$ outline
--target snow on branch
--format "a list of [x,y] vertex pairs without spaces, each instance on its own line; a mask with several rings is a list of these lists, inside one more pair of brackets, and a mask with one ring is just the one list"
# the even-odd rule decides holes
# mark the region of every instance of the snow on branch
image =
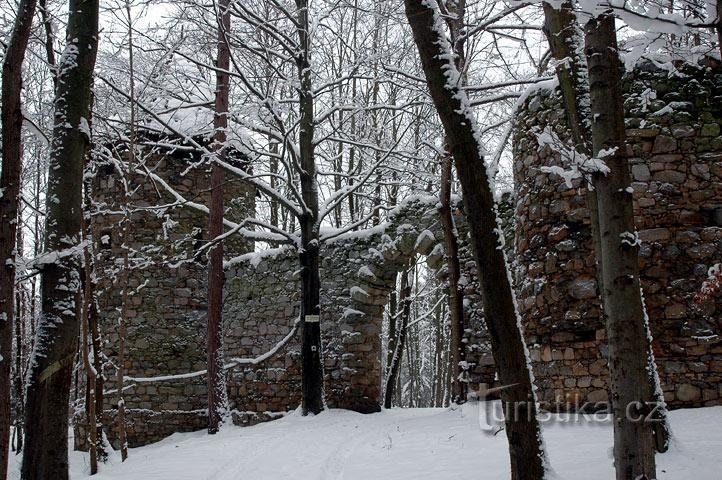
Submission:
[[577,178],[584,178],[588,180],[590,175],[594,173],[601,173],[605,175],[610,171],[603,159],[614,154],[616,149],[610,150],[601,150],[596,158],[591,158],[566,145],[558,136],[551,127],[545,127],[542,131],[536,130],[536,135],[539,147],[550,147],[551,150],[559,154],[562,160],[568,164],[569,168],[566,169],[560,166],[544,166],[540,168],[542,172],[558,175],[562,178],[569,189],[573,187],[572,181]]
[[[240,366],[261,364],[273,356],[291,340],[298,330],[300,323],[300,317],[298,317],[288,334],[269,350],[261,355],[253,358],[245,358],[235,357],[223,366],[224,370],[228,370]],[[197,371],[180,374],[150,377],[139,377],[123,376],[124,382],[147,383],[182,380],[204,376],[208,373],[206,369]]]

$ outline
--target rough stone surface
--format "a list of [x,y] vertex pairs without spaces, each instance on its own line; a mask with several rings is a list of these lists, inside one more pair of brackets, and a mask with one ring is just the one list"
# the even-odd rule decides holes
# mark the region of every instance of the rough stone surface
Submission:
[[[636,224],[641,242],[640,255],[641,278],[654,341],[653,346],[666,399],[672,407],[722,404],[720,395],[722,343],[719,335],[722,315],[722,298],[701,309],[695,308],[691,300],[704,279],[708,268],[722,259],[722,225],[715,215],[722,206],[722,143],[713,141],[722,123],[719,98],[722,93],[722,74],[687,65],[674,75],[649,63],[625,76],[624,85],[629,158],[633,182]],[[526,327],[540,398],[547,402],[577,402],[605,400],[608,381],[604,324],[597,295],[587,295],[590,289],[579,289],[580,283],[597,277],[588,214],[585,204],[585,184],[576,179],[571,189],[558,177],[540,170],[545,166],[565,166],[558,153],[538,143],[535,133],[549,126],[562,138],[569,138],[558,93],[545,90],[530,95],[536,108],[523,108],[517,122],[513,143],[516,192],[516,273],[520,309]],[[564,351],[562,359],[554,358],[553,351]],[[567,233],[562,237],[557,234],[562,227]]]

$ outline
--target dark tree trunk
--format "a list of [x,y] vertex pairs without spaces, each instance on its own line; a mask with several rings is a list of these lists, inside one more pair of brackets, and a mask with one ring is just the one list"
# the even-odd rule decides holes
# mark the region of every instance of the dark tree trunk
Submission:
[[318,221],[319,207],[317,178],[314,154],[314,103],[311,79],[310,60],[310,45],[308,0],[296,0],[298,11],[298,27],[300,50],[297,60],[297,66],[300,84],[299,93],[300,107],[299,145],[301,170],[300,174],[302,199],[304,203],[303,210],[300,220],[302,243],[299,257],[301,269],[302,293],[301,315],[302,334],[302,410],[304,415],[311,413],[317,414],[324,409],[323,388],[323,370],[321,356],[320,313],[320,289]]
[[2,126],[2,169],[0,175],[0,480],[7,478],[9,448],[11,407],[10,402],[11,382],[10,377],[12,353],[13,327],[16,320],[15,310],[16,246],[21,183],[22,157],[22,142],[21,135],[23,118],[21,106],[22,66],[33,21],[36,0],[22,0],[18,7],[18,11],[2,64],[1,122]]
[[87,440],[89,455],[90,475],[98,473],[98,441],[96,401],[97,372],[91,360],[92,355],[98,355],[93,352],[89,324],[90,311],[93,300],[93,291],[92,272],[90,268],[92,262],[90,258],[92,256],[91,247],[87,246],[84,252],[83,285],[83,297],[81,321],[81,352],[83,365],[86,375],[86,385],[85,408],[87,428]]
[[28,377],[26,416],[26,444],[22,465],[22,480],[68,480],[68,446],[67,439],[69,398],[74,356],[77,350],[80,312],[78,302],[81,286],[80,270],[82,209],[83,160],[89,141],[87,134],[94,66],[97,52],[98,28],[98,0],[70,0],[65,52],[58,76],[58,85],[56,90],[55,115],[49,165],[48,182],[45,251],[57,257],[43,265],[41,292],[42,309],[32,361]]
[[399,301],[401,309],[399,322],[397,322],[397,331],[395,336],[394,349],[390,360],[385,382],[384,399],[384,408],[391,408],[393,405],[393,400],[396,392],[398,376],[402,361],[402,357],[406,346],[407,328],[410,315],[411,299],[411,286],[408,280],[409,271],[404,270],[401,274],[400,289],[400,299]]
[[[208,433],[213,434],[218,431],[227,407],[223,365],[222,338],[222,300],[224,280],[223,263],[223,241],[218,241],[209,252],[210,267],[209,271],[208,290],[207,364],[208,414]],[[226,131],[228,124],[229,92],[229,74],[230,54],[227,39],[230,28],[229,0],[220,0],[218,7],[218,43],[216,81],[214,128],[214,153],[221,158],[225,156]],[[223,234],[224,195],[223,187],[224,177],[223,168],[213,161],[211,169],[211,191],[209,235],[211,242]]]
[[467,398],[468,377],[466,363],[466,351],[463,339],[465,328],[463,305],[463,292],[460,288],[459,283],[461,273],[460,269],[458,240],[456,236],[456,229],[451,206],[452,160],[448,155],[442,159],[441,174],[440,205],[439,211],[444,235],[444,244],[448,275],[448,294],[450,330],[451,336],[450,341],[452,385],[452,401],[456,403],[464,403]]
[[646,417],[646,408],[640,402],[653,398],[647,370],[649,361],[644,354],[648,347],[644,308],[640,294],[638,258],[638,240],[635,233],[631,183],[628,162],[626,157],[624,115],[621,81],[622,68],[618,55],[614,16],[609,12],[588,22],[586,26],[586,52],[589,71],[592,123],[593,152],[597,157],[601,151],[613,152],[603,157],[609,170],[609,174],[596,176],[593,183],[597,198],[601,250],[599,256],[603,278],[603,309],[607,327],[613,415],[614,419],[614,455],[617,480],[656,479],[655,452],[652,424],[638,419]]
[[[386,367],[385,375],[389,375],[388,374],[392,361],[398,336],[397,331],[398,303],[398,294],[396,288],[396,284],[390,293],[389,297],[388,316],[389,321],[388,332]],[[398,279],[399,274],[397,274]]]
[[448,79],[458,73],[454,65],[447,60],[451,49],[441,29],[441,24],[432,2],[430,7],[424,0],[405,0],[406,14],[412,30],[432,98],[444,128],[449,149],[454,158],[462,189],[471,236],[472,245],[477,266],[485,316],[492,346],[492,351],[501,383],[506,387],[501,393],[503,403],[506,407],[505,423],[510,453],[512,480],[537,480],[545,477],[545,458],[540,427],[536,415],[536,406],[527,354],[506,261],[493,197],[478,137],[475,133],[470,112],[458,84],[454,84]]

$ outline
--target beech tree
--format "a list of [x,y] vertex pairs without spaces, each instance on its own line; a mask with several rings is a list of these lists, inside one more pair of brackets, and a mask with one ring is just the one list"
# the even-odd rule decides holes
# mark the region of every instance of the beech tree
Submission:
[[22,480],[68,479],[68,447],[67,443],[68,409],[73,363],[78,344],[80,313],[78,301],[81,290],[80,268],[82,251],[81,237],[83,164],[89,141],[89,125],[92,83],[98,42],[98,0],[70,0],[65,47],[59,63],[55,96],[55,113],[48,176],[45,251],[42,261],[35,262],[42,268],[41,302],[42,306],[28,378],[26,413],[26,442],[21,471]]
[[11,414],[10,398],[11,386],[10,374],[11,370],[13,330],[16,321],[16,248],[18,236],[19,210],[21,192],[22,150],[21,134],[23,119],[21,103],[22,77],[22,66],[31,30],[36,0],[22,0],[19,5],[13,28],[2,63],[2,113],[2,164],[0,174],[0,480],[7,478]]
[[634,225],[631,180],[625,146],[626,139],[621,81],[622,69],[619,57],[613,14],[607,10],[585,25],[586,38],[585,47],[589,69],[590,112],[592,116],[592,152],[596,158],[603,158],[609,171],[605,174],[593,176],[593,186],[596,193],[600,239],[598,257],[601,265],[603,312],[606,322],[609,350],[609,360],[614,428],[614,455],[617,480],[656,479],[655,445],[651,423],[645,419],[649,406],[642,403],[653,398],[649,378],[649,361],[644,354],[648,349],[646,318],[640,292],[638,254],[639,242]]
[[[636,478],[628,475],[654,475],[654,449],[660,452],[667,451],[670,434],[665,412],[665,406],[650,342],[650,329],[642,298],[639,280],[638,249],[633,216],[631,183],[624,145],[626,138],[621,87],[622,66],[619,57],[611,10],[588,22],[584,39],[573,5],[565,3],[557,9],[548,4],[544,4],[546,32],[554,58],[558,61],[556,69],[565,110],[580,164],[590,183],[587,193],[587,201],[592,223],[592,235],[597,258],[597,268],[608,338],[610,371],[612,375],[612,400],[615,416],[615,462],[618,478]],[[604,156],[606,170],[591,168],[584,159]],[[646,425],[632,425],[642,412],[651,412],[654,422],[638,422]],[[639,436],[645,437],[642,441],[632,440]]]
[[521,330],[521,321],[515,305],[514,295],[503,249],[503,238],[499,228],[490,180],[484,165],[483,149],[467,97],[460,88],[460,75],[455,63],[453,51],[445,35],[436,2],[429,0],[405,0],[406,13],[419,54],[431,96],[444,128],[448,149],[453,156],[458,173],[470,228],[472,247],[478,270],[484,310],[494,358],[501,383],[505,388],[501,392],[502,401],[506,408],[505,422],[510,454],[512,479],[517,480],[527,479],[532,480],[545,478],[545,455],[542,443],[542,434],[536,415],[536,406],[530,365]]

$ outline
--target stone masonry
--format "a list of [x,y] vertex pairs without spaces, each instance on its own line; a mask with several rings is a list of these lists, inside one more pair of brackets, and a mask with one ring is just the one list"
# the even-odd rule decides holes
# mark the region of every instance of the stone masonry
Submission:
[[[624,80],[628,143],[627,148],[633,182],[636,225],[641,243],[640,256],[642,285],[654,340],[653,345],[666,401],[673,407],[722,404],[722,340],[719,336],[722,316],[721,298],[697,309],[692,300],[709,267],[722,260],[722,102],[722,73],[686,64],[671,69],[643,60]],[[608,377],[604,326],[601,312],[588,213],[584,198],[585,184],[577,179],[570,188],[560,177],[542,171],[541,166],[564,166],[553,147],[538,144],[537,133],[550,126],[560,139],[569,138],[557,91],[539,90],[527,98],[516,125],[514,140],[514,171],[517,201],[516,270],[519,302],[533,361],[540,399],[574,403],[607,400]]]

